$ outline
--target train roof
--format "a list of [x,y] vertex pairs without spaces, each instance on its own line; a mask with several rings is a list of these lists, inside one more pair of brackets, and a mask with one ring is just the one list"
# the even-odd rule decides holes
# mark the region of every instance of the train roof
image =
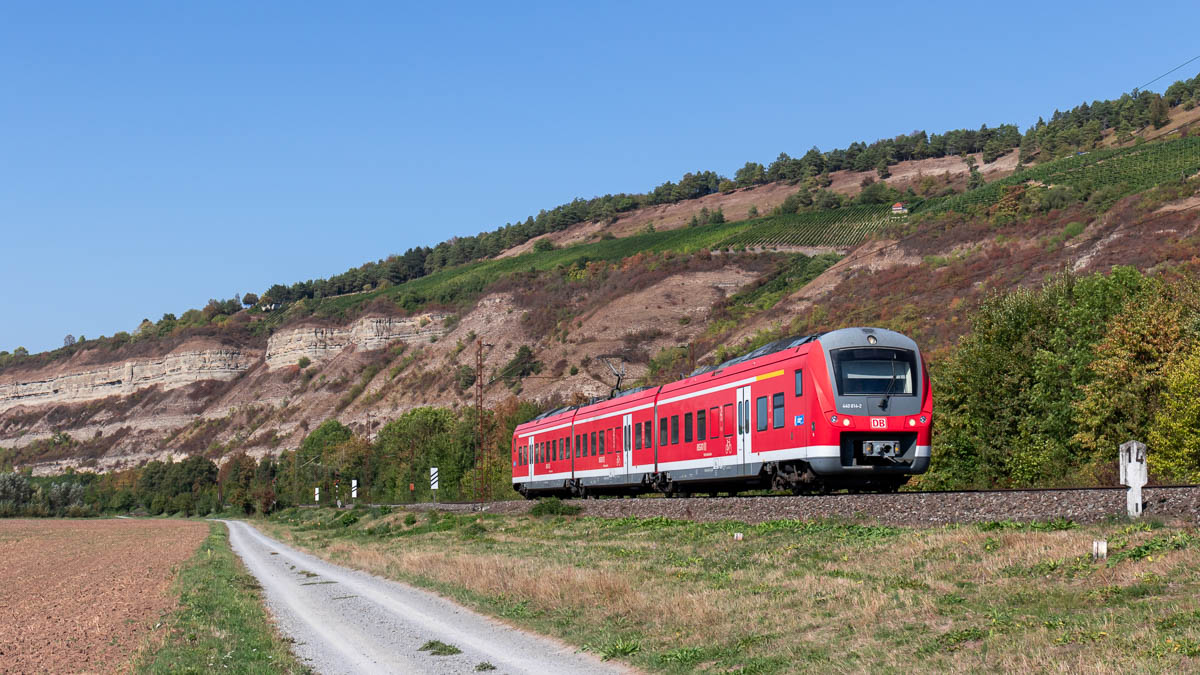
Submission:
[[652,388],[651,386],[643,386],[620,391],[613,395],[606,397],[594,397],[590,400],[588,405],[593,405],[618,399],[646,391]]
[[574,410],[579,408],[581,406],[563,406],[540,414],[530,420],[532,422],[550,418],[557,415]]
[[815,340],[823,334],[813,334],[802,336],[792,336],[768,343],[740,356],[735,357],[717,365],[705,366],[696,369],[688,377],[724,369],[728,367],[774,353],[797,347]]

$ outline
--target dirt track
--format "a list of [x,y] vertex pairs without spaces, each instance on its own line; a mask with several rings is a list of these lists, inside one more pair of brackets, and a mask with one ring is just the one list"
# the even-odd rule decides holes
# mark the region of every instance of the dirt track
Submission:
[[0,593],[0,672],[112,672],[127,664],[164,612],[175,606],[170,589],[174,568],[195,552],[210,529],[205,523],[173,520],[0,520],[0,570],[4,570]]
[[[435,675],[475,672],[484,662],[492,664],[498,673],[569,673],[581,675],[617,674],[631,671],[622,665],[607,663],[550,638],[521,631],[470,611],[433,594],[406,585],[335,565],[276,541],[244,522],[227,520],[232,547],[262,585],[267,603],[281,631],[294,641],[294,652],[318,673],[427,673]],[[436,639],[461,649],[460,653],[439,656],[422,650],[423,644]]]

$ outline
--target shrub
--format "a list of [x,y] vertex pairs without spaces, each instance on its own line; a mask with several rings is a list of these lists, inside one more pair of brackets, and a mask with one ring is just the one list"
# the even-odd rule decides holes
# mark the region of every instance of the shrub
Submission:
[[582,507],[578,505],[565,503],[556,497],[547,497],[539,500],[530,510],[530,514],[536,517],[566,515],[577,515],[582,511]]
[[1157,478],[1192,482],[1200,480],[1200,441],[1194,432],[1200,425],[1200,349],[1193,349],[1174,366],[1166,376],[1166,390],[1161,407],[1153,421],[1148,439],[1149,449],[1148,461]]
[[308,367],[311,363],[311,359],[307,356],[303,356],[299,358],[297,364],[298,368],[302,370]]
[[[1071,438],[1081,424],[1076,405],[1095,376],[1091,366],[1097,357],[1096,345],[1104,336],[1109,319],[1119,314],[1144,283],[1142,275],[1132,268],[1115,268],[1110,277],[1098,274],[1087,277],[1059,276],[1039,290],[1022,290],[988,299],[972,319],[972,332],[961,340],[958,350],[938,371],[938,407],[942,412],[935,440],[934,463],[923,485],[947,487],[1053,484],[1072,478],[1080,466],[1090,464],[1091,453],[1080,452],[1080,440]],[[1104,424],[1099,419],[1091,424],[1093,429]],[[1120,409],[1108,402],[1105,410]]]

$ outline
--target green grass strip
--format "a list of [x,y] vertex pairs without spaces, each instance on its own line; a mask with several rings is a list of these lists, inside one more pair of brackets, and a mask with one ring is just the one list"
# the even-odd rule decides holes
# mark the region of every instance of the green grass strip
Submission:
[[175,591],[180,595],[179,608],[166,619],[167,638],[164,645],[155,652],[147,654],[135,667],[138,673],[193,673],[206,672],[253,673],[311,673],[289,650],[288,644],[277,635],[262,603],[259,584],[245,569],[230,548],[228,533],[224,524],[213,522],[210,526],[210,533],[197,552],[181,569],[175,583]]

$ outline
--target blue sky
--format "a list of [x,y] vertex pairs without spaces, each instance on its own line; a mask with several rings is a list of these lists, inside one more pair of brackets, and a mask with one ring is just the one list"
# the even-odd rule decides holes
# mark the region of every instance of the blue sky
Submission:
[[[408,248],[494,228],[580,196],[645,190],[690,171],[711,169],[730,176],[742,163],[905,133],[1013,122],[1025,127],[1057,108],[1120,95],[1199,53],[1200,6],[1193,3],[858,3],[837,7],[796,3],[462,3],[6,2],[0,5],[0,348],[54,349],[68,333],[93,337],[136,328],[138,322],[279,283],[327,276]],[[1159,91],[1175,79],[1200,73],[1200,61],[1149,87]]]

